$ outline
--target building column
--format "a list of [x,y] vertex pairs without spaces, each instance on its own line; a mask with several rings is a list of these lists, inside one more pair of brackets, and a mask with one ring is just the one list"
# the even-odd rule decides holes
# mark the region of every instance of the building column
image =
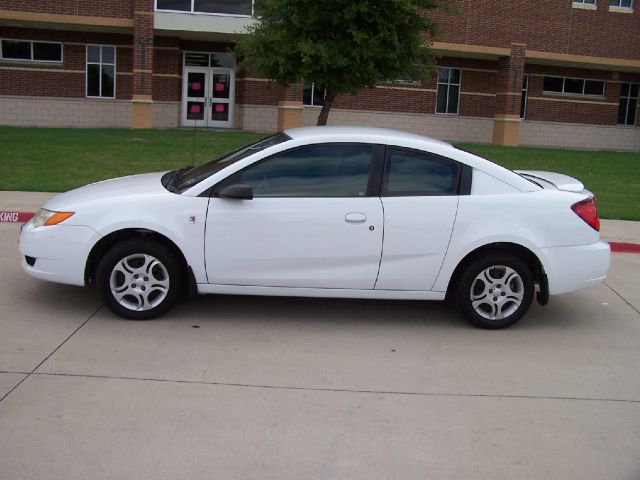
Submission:
[[152,128],[152,122],[153,100],[152,101],[153,46],[154,24],[154,0],[134,0],[133,74],[132,117],[131,128]]
[[511,56],[500,58],[499,62],[496,86],[496,108],[494,118],[493,143],[499,145],[515,146],[519,145],[520,111],[526,49],[526,44],[516,43],[511,43]]
[[283,88],[278,105],[278,132],[286,129],[299,127],[302,125],[303,97],[303,85],[296,84]]

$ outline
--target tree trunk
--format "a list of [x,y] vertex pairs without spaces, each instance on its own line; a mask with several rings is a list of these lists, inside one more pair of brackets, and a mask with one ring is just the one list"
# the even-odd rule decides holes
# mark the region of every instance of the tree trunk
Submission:
[[317,121],[317,126],[325,126],[327,122],[330,110],[338,93],[327,90],[322,108]]

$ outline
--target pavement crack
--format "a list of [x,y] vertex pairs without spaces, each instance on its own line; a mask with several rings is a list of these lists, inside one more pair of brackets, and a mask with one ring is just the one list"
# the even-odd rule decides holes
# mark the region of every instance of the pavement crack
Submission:
[[602,402],[639,404],[640,400],[593,397],[580,397],[545,395],[524,395],[468,393],[426,392],[421,392],[386,390],[362,389],[332,388],[258,384],[186,380],[117,376],[90,374],[58,373],[48,372],[35,372],[34,375],[45,376],[52,376],[117,380],[183,384],[262,389],[319,392],[389,395],[400,396],[443,397],[511,399],[556,400]]
[[605,281],[604,284],[612,291],[624,302],[630,307],[637,313],[640,314],[640,310],[633,305],[626,299],[614,288],[611,285]]
[[96,310],[67,337],[37,365],[29,372],[14,386],[5,394],[0,398],[0,402],[4,401],[10,394],[14,391],[32,375],[54,354],[66,343],[99,312],[103,305],[101,304]]

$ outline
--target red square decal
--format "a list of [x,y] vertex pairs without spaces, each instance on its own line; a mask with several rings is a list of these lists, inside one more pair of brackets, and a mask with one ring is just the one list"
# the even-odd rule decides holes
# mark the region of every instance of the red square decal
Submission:
[[215,85],[215,89],[217,92],[221,92],[224,91],[225,87],[226,86],[222,83],[216,83]]
[[200,113],[201,109],[201,106],[196,104],[190,106],[190,113]]
[[215,112],[220,113],[224,112],[225,110],[225,105],[223,104],[216,104],[215,107]]
[[191,85],[191,89],[196,90],[196,91],[201,90],[202,86],[201,82],[192,82]]

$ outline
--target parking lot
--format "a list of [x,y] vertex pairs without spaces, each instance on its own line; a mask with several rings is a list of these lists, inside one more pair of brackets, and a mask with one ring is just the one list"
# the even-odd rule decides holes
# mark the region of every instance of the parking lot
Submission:
[[18,224],[0,223],[0,462],[0,479],[418,479],[640,479],[640,274],[640,254],[615,254],[607,283],[579,292],[552,298],[548,307],[535,306],[519,324],[504,331],[485,331],[469,327],[453,307],[436,302],[420,302],[205,296],[181,304],[161,319],[145,322],[124,321],[103,308],[95,290],[46,283],[26,276],[18,265]]

